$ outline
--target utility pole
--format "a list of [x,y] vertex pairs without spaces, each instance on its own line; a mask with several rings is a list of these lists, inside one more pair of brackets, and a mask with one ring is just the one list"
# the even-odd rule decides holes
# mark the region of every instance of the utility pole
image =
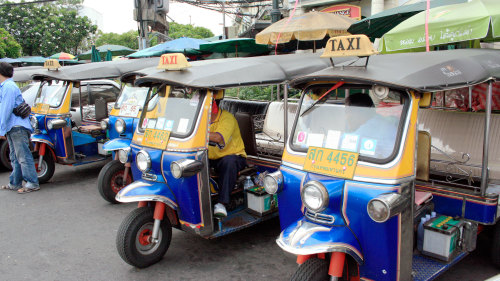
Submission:
[[[279,4],[278,0],[273,0],[272,3],[271,17],[272,23],[274,23],[280,20],[281,14],[280,10],[279,9]],[[283,0],[286,1],[288,0]]]
[[221,39],[227,39],[226,31],[225,26],[225,0],[222,1],[223,21],[223,38]]

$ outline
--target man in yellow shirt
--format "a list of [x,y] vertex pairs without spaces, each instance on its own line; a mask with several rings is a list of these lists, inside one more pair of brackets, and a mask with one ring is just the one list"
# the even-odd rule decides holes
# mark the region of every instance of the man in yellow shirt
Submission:
[[219,103],[223,96],[223,91],[219,91],[216,95],[212,105],[211,122],[210,127],[209,140],[213,145],[209,146],[208,153],[211,168],[213,166],[218,174],[219,197],[219,201],[214,207],[214,216],[227,216],[226,206],[229,204],[231,192],[235,186],[238,172],[246,167],[246,154],[244,144],[240,132],[238,124],[235,118],[230,112],[219,109]]

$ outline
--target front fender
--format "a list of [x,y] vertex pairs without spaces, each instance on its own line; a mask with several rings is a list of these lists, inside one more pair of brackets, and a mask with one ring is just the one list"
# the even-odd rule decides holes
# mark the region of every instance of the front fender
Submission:
[[131,139],[127,138],[116,138],[106,142],[103,146],[103,150],[108,151],[114,151],[130,147],[131,141]]
[[358,241],[350,229],[345,226],[330,226],[318,224],[310,222],[305,219],[301,219],[288,227],[282,232],[276,242],[283,250],[296,255],[307,255],[331,252],[343,252],[352,256],[358,264],[363,264],[364,260]]
[[32,134],[31,137],[31,141],[34,142],[39,142],[44,143],[48,145],[54,150],[55,148],[54,144],[49,136],[48,136],[44,134]]
[[151,182],[143,180],[137,180],[127,186],[118,192],[116,196],[116,200],[123,203],[128,202],[153,201],[158,201],[162,202],[166,204],[173,209],[177,211],[178,207],[175,198],[171,191],[167,187],[165,183]]

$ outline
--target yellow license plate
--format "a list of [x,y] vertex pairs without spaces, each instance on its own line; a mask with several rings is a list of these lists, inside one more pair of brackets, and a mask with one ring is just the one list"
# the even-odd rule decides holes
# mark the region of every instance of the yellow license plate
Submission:
[[309,147],[304,165],[304,170],[311,172],[328,175],[341,178],[352,179],[356,168],[359,154],[351,152],[330,149],[318,147]]
[[146,129],[140,145],[145,146],[164,150],[167,146],[170,134],[170,131],[159,130],[155,129]]
[[37,113],[42,114],[48,114],[50,107],[48,104],[39,104],[39,112]]

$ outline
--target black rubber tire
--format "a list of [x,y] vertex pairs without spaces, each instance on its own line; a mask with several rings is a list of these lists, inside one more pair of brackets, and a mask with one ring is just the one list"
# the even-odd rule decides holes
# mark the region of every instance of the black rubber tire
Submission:
[[116,242],[117,249],[119,254],[124,261],[133,266],[140,268],[145,268],[161,260],[167,251],[169,247],[172,235],[172,228],[168,218],[165,217],[160,226],[159,244],[155,246],[153,244],[153,249],[149,249],[150,253],[145,254],[139,249],[141,246],[139,232],[143,232],[149,230],[152,232],[154,221],[153,217],[154,209],[150,207],[142,207],[134,210],[127,216],[120,226],[118,232]]
[[[47,168],[39,172],[37,170],[37,175],[39,183],[40,184],[41,184],[45,183],[51,179],[55,171],[55,163],[51,153],[47,148],[45,155],[43,156],[42,165],[46,167]],[[38,165],[38,160],[39,158],[38,154],[33,155],[35,165]]]
[[[125,167],[119,160],[113,160],[105,165],[101,170],[98,176],[98,189],[101,196],[103,198],[107,201],[114,204],[119,203],[115,198],[117,193],[123,186],[123,174]],[[129,173],[128,176],[129,180],[127,182],[131,183],[133,180],[131,173]],[[122,186],[121,188],[117,186]]]
[[494,226],[492,246],[491,253],[491,258],[493,265],[500,269],[500,222],[497,222],[495,226]]
[[10,161],[10,157],[9,155],[10,151],[9,147],[8,142],[7,140],[3,140],[0,146],[0,161],[1,163],[6,169],[11,170],[12,170],[12,166]]
[[315,258],[311,258],[307,260],[307,261],[300,265],[294,274],[291,278],[291,281],[326,281],[330,279],[328,274],[329,266],[328,261],[324,259]]

